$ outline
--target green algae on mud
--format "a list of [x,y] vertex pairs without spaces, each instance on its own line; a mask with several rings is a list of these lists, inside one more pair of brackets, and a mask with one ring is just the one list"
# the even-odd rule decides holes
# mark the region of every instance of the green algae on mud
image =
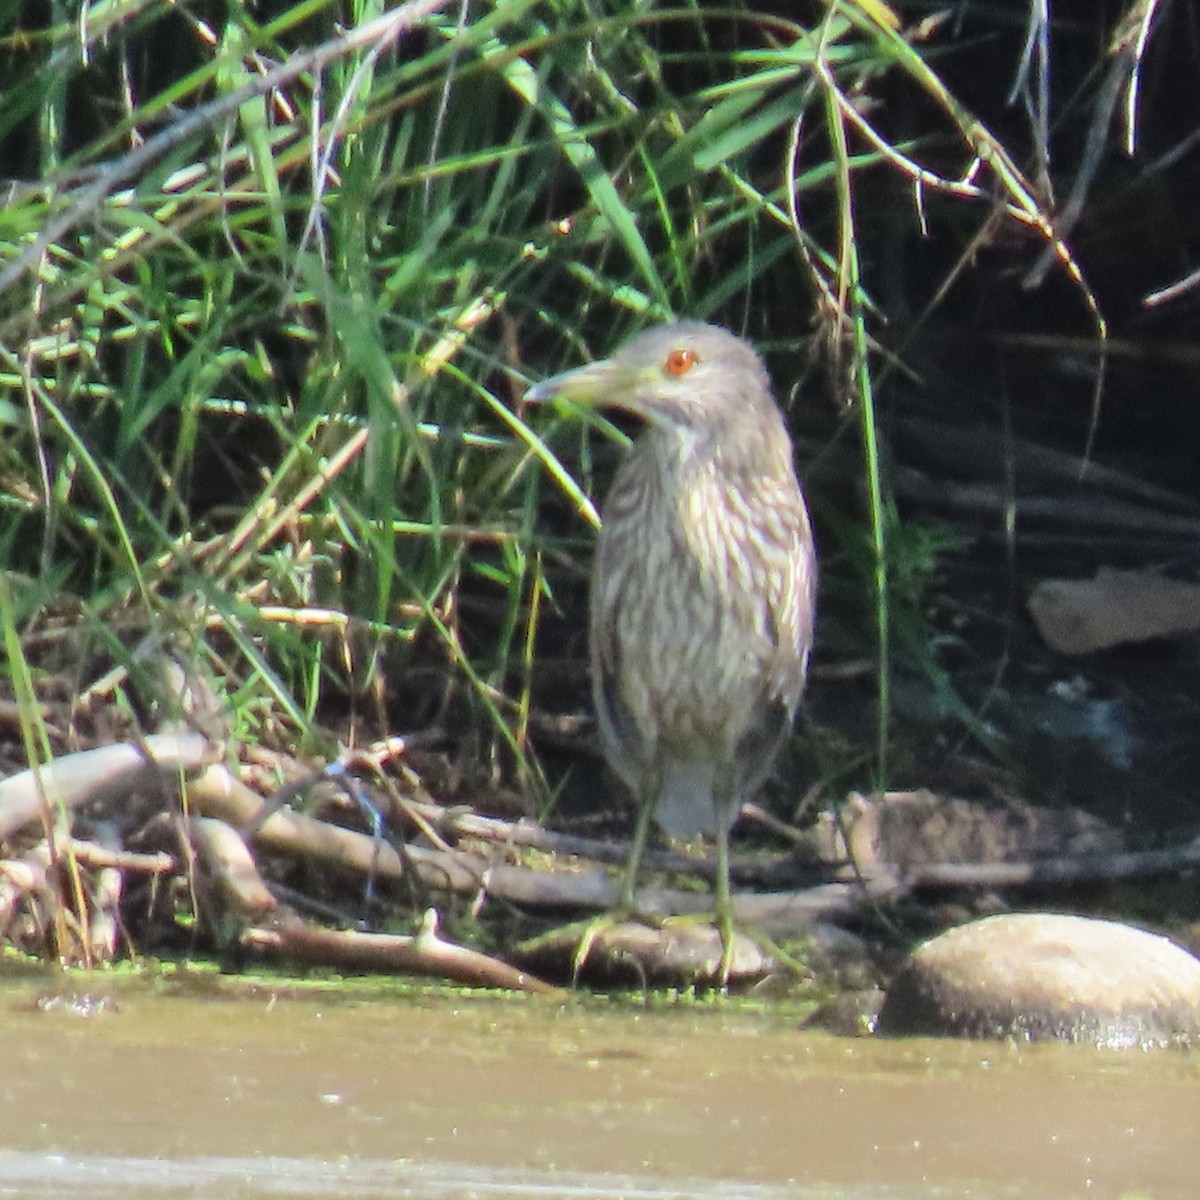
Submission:
[[668,997],[638,999],[583,996],[566,1003],[425,985],[394,990],[320,980],[296,987],[272,977],[230,979],[211,971],[162,972],[156,977],[108,979],[115,1004],[90,1010],[31,1005],[32,981],[0,985],[0,1033],[6,1044],[5,1150],[89,1163],[96,1156],[134,1161],[234,1163],[242,1156],[293,1162],[451,1164],[497,1178],[524,1171],[545,1195],[570,1172],[653,1180],[662,1195],[698,1195],[684,1181],[701,1180],[739,1195],[764,1186],[791,1187],[796,1196],[928,1196],[931,1186],[988,1199],[1009,1195],[1060,1200],[1141,1190],[1159,1200],[1192,1200],[1200,1150],[1192,1135],[1200,1067],[1190,1055],[1107,1055],[1076,1047],[1026,1048],[956,1041],[846,1039],[799,1031],[785,1004]]
[[796,1027],[811,1017],[818,1000],[787,995],[727,994],[708,989],[665,989],[600,992],[564,989],[557,998],[468,986],[418,977],[317,973],[296,974],[283,969],[230,973],[206,961],[181,964],[144,960],[100,969],[62,968],[31,961],[12,974],[0,968],[0,1004],[28,1004],[55,997],[88,996],[113,1000],[153,998],[216,1003],[319,1003],[328,1007],[410,1005],[528,1006],[537,1011],[625,1012],[629,1013],[692,1012],[699,1014],[741,1014]]

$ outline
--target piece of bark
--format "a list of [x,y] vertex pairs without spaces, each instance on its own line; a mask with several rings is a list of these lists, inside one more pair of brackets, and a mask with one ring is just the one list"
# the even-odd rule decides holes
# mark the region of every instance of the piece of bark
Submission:
[[154,875],[165,875],[173,873],[177,868],[177,859],[166,852],[136,852],[117,847],[101,846],[92,841],[79,839],[70,839],[67,844],[70,852],[81,865],[90,869],[99,870],[113,868],[126,872]]
[[1126,571],[1101,568],[1093,580],[1044,580],[1035,587],[1027,604],[1042,637],[1053,649],[1066,654],[1079,655],[1127,643],[1200,631],[1200,586],[1142,571]]
[[[254,828],[253,845],[272,852],[310,859],[344,871],[396,881],[412,869],[425,887],[466,895],[483,894],[530,908],[603,911],[615,907],[620,897],[620,880],[599,869],[537,870],[493,860],[462,850],[439,851],[409,844],[402,853],[388,843],[287,810],[278,810],[259,822],[265,801],[242,784],[222,766],[213,765],[189,785],[188,796],[193,812],[222,819],[239,829]],[[842,882],[794,892],[736,893],[732,899],[736,918],[778,937],[802,931],[815,922],[857,912],[869,894],[856,884]],[[681,890],[643,887],[636,892],[638,911],[662,917],[711,911],[711,895]],[[893,894],[898,886],[893,879],[874,885],[878,896]]]
[[[685,987],[716,982],[724,948],[716,927],[688,919],[653,925],[630,920],[596,930],[587,921],[557,928],[517,948],[515,960],[554,977],[610,984]],[[750,937],[736,932],[727,981],[732,987],[759,981],[779,968],[775,959]],[[577,961],[583,940],[592,937],[583,962]]]
[[900,873],[903,880],[910,888],[935,887],[1006,888],[1025,886],[1043,886],[1158,876],[1200,868],[1200,838],[1180,846],[1151,850],[1082,854],[1018,861],[979,863],[941,863],[916,865]]
[[818,825],[828,861],[852,861],[860,871],[870,872],[877,864],[908,871],[934,863],[976,864],[1022,862],[1045,857],[1070,857],[1122,851],[1124,843],[1119,833],[1097,817],[1074,808],[1056,809],[1030,805],[985,805],[924,790],[869,796],[853,792],[835,814],[823,814]]
[[561,990],[522,970],[478,952],[443,940],[437,933],[436,913],[430,910],[424,915],[421,931],[414,937],[321,929],[292,918],[246,930],[241,943],[252,950],[310,964],[328,966],[344,970],[382,971],[438,977],[473,986],[487,987],[561,996]]
[[262,879],[253,857],[241,836],[232,826],[216,818],[193,816],[188,819],[186,828],[197,857],[207,873],[224,909],[240,919],[258,921],[278,907],[276,899]]
[[[448,807],[408,800],[404,805],[414,819],[425,822],[441,836],[544,851],[557,859],[574,858],[621,867],[629,860],[630,844],[624,839],[598,839],[550,830],[525,817],[514,820],[483,816],[460,806]],[[733,853],[730,857],[730,874],[732,881],[769,888],[794,882],[797,863],[801,856],[794,852]],[[644,870],[677,875],[687,875],[713,883],[718,872],[714,853],[646,847],[640,861]],[[795,830],[750,804],[743,806],[742,816],[766,826],[799,848],[810,867],[821,868],[818,839],[808,830]]]
[[42,818],[46,805],[73,808],[91,802],[115,798],[158,781],[165,784],[180,772],[194,770],[214,755],[213,745],[198,734],[159,734],[147,736],[142,742],[113,744],[57,758],[35,769],[27,770],[0,782],[0,841]]
[[[108,865],[92,871],[89,893],[89,917],[87,942],[84,948],[89,968],[96,963],[111,964],[115,959],[121,931],[119,908],[124,889],[123,873],[116,866]],[[113,853],[119,853],[122,847],[120,831],[114,822],[106,821],[99,824],[94,832],[95,840]],[[79,859],[75,858],[76,865],[83,866]]]
[[373,871],[380,878],[399,879],[407,872],[404,862],[392,846],[356,831],[345,829],[285,808],[271,810],[271,803],[246,786],[222,764],[212,764],[188,784],[188,803],[193,812],[225,821],[236,829],[246,831],[255,844],[275,852],[320,862],[359,874]]
[[[540,850],[558,857],[578,858],[621,867],[628,861],[629,843],[621,839],[603,840],[550,830],[525,817],[511,821],[459,809],[440,809],[432,805],[411,804],[415,813],[430,820],[443,835]],[[676,874],[687,874],[711,880],[716,876],[715,858],[650,847],[643,852],[641,863],[647,869]]]
[[1052,488],[1059,492],[1087,492],[1089,497],[1110,496],[1142,502],[1152,510],[1200,517],[1200,505],[1191,497],[1079,455],[1024,439],[997,439],[994,428],[980,424],[965,426],[910,415],[897,422],[898,437],[913,440],[925,461],[938,466],[945,475],[961,476],[965,469],[972,478],[987,479],[1008,486],[1013,479],[1019,488]]
[[38,905],[42,903],[42,899],[50,894],[48,875],[50,859],[48,844],[44,841],[39,843],[21,858],[0,860],[0,938],[7,942],[20,940],[13,937],[13,926],[19,912],[26,901]]

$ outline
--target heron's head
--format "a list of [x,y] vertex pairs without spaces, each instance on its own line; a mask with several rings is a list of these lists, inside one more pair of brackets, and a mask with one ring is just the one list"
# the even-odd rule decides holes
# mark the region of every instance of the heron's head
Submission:
[[652,430],[722,440],[745,430],[780,421],[765,368],[756,351],[745,341],[719,327],[695,321],[681,321],[648,329],[625,342],[611,357],[555,375],[534,386],[525,397],[539,403],[557,396],[585,407],[622,409],[644,420]]

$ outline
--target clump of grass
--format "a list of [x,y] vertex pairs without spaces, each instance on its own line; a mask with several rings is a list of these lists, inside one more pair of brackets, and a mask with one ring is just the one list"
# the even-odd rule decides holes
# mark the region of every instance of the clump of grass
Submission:
[[[314,749],[428,723],[471,734],[480,760],[536,789],[537,765],[527,754],[536,655],[547,647],[546,614],[559,614],[557,641],[568,645],[588,539],[596,435],[520,408],[526,379],[608,345],[632,327],[680,312],[724,321],[771,346],[809,345],[827,365],[835,397],[856,413],[865,457],[869,555],[881,713],[887,714],[890,544],[898,521],[886,490],[871,383],[872,312],[856,194],[865,171],[896,170],[915,187],[999,211],[1033,229],[1079,275],[1013,159],[956,99],[882,3],[836,3],[801,20],[740,3],[718,9],[509,1],[477,8],[414,0],[379,16],[374,5],[323,2],[215,11],[113,2],[31,24],[18,7],[0,21],[0,138],[15,169],[0,221],[0,560],[10,597],[4,621],[25,637],[71,613],[79,663],[133,662],[132,647],[149,633],[181,641],[235,708],[241,736]],[[872,113],[871,96],[886,81],[920,100],[947,167],[937,172]],[[886,772],[887,726],[880,721],[875,770]]]

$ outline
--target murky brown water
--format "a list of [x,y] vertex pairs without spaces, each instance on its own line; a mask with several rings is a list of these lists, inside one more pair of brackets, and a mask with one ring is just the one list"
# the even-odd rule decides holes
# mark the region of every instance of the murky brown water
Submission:
[[398,994],[394,1001],[352,1005],[333,998],[184,999],[124,988],[115,1010],[84,1017],[68,1010],[39,1011],[28,988],[0,991],[0,1195],[51,1197],[263,1196],[498,1197],[822,1197],[1138,1198],[1193,1200],[1200,1194],[1200,1055],[1099,1053],[1070,1048],[1027,1049],[947,1042],[873,1043],[802,1033],[772,1014],[684,1006],[643,1012],[599,1003],[550,1004],[489,997]]

